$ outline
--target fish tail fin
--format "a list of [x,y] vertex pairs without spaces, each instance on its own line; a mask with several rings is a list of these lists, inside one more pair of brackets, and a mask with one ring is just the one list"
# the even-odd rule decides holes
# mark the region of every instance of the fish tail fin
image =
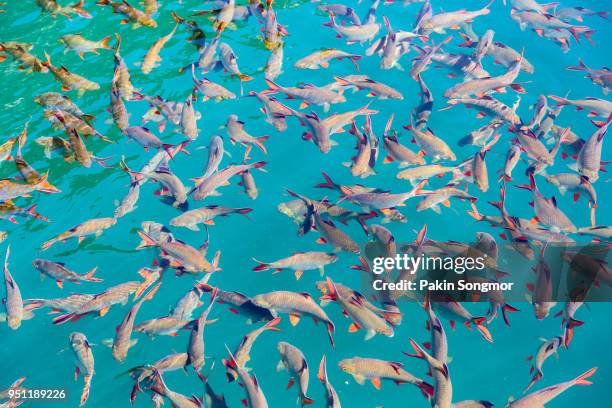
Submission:
[[563,336],[563,342],[566,349],[568,348],[573,338],[574,332],[574,328],[580,326],[581,326],[585,323],[583,322],[572,318],[571,317],[565,326]]
[[494,1],[495,0],[491,0],[481,9],[481,13],[484,15],[491,13],[489,8]]
[[588,70],[588,68],[581,58],[579,58],[579,65],[577,66],[568,66],[567,69],[570,70],[583,71]]
[[102,48],[108,49],[112,49],[115,47],[112,47],[109,43],[111,36],[110,38],[110,34],[109,36],[107,36],[101,40]]
[[566,105],[570,104],[570,101],[567,99],[566,98],[555,95],[548,95],[548,97],[556,102],[560,105]]
[[597,367],[593,367],[587,371],[576,378],[573,382],[577,385],[590,385],[593,383],[591,382],[586,379],[590,377],[597,371]]
[[142,231],[138,230],[140,231],[137,231],[138,235],[140,236],[142,240],[140,244],[138,245],[137,249],[139,249],[152,246],[156,246],[157,242],[152,238],[148,235]]
[[512,312],[517,312],[520,310],[506,303],[502,306],[502,314],[504,321],[507,326],[510,326],[509,320],[507,316],[507,313]]
[[240,214],[247,214],[253,211],[253,209],[252,208],[248,208],[244,207],[245,208],[237,208],[236,211]]
[[264,326],[264,330],[280,331],[280,329],[276,327],[281,320],[281,318],[280,317],[276,317],[270,321]]
[[280,86],[273,81],[269,79],[266,78],[265,81],[268,86],[268,89],[261,92],[265,93],[264,94],[280,92],[282,89]]
[[335,19],[333,13],[329,13],[330,21],[322,24],[324,25],[322,26],[329,27],[334,27],[336,24]]
[[87,12],[87,11],[82,8],[84,4],[84,0],[79,0],[78,2],[70,6],[78,15],[84,18],[88,18],[89,19],[93,17]]
[[95,267],[93,268],[83,276],[83,279],[92,282],[100,282],[104,280],[93,276],[97,270],[97,267]]
[[[484,218],[483,217],[478,211],[476,206],[475,205],[472,207],[472,211],[468,211],[467,213],[476,220],[479,221],[480,221]],[[493,204],[498,204],[496,203],[490,203]]]
[[259,272],[268,270],[270,267],[269,263],[263,262],[258,260],[254,258],[252,258],[254,261],[258,263],[259,264],[251,269],[254,271]]
[[[85,382],[83,390],[81,395],[80,400],[79,406],[83,406],[86,402],[89,396],[90,390],[91,385],[92,375],[90,375],[84,377]],[[82,2],[84,0],[81,0],[81,4]]]
[[332,278],[327,277],[326,282],[327,287],[329,292],[328,295],[324,295],[321,299],[326,298],[323,300],[337,300],[338,298],[338,292],[334,282],[330,279]]
[[33,205],[27,208],[26,210],[28,214],[35,218],[41,219],[41,220],[45,221],[49,221],[47,218],[35,211],[37,206],[38,205],[34,204]]
[[303,396],[301,399],[301,403],[303,408],[305,405],[309,405],[314,403],[314,400],[306,396]]
[[538,371],[532,378],[530,382],[526,388],[525,388],[524,392],[528,391],[533,385],[543,377],[543,375],[542,371],[538,369]]
[[547,3],[541,4],[541,8],[545,10],[552,8],[554,8],[560,5],[560,3],[558,2],[550,2],[552,3]]
[[219,262],[221,254],[221,252],[219,249],[215,254],[212,262],[213,270],[214,271],[220,271],[221,269],[219,266]]
[[331,178],[326,172],[322,171],[321,173],[326,181],[323,183],[316,184],[315,187],[320,188],[338,189],[339,185],[334,182]]
[[242,81],[249,81],[253,80],[253,77],[250,76],[245,74],[239,74],[239,79]]
[[333,349],[335,349],[335,342],[333,336],[334,330],[335,332],[335,327],[333,323],[334,322],[328,321],[327,324],[327,330],[329,339]]
[[262,150],[263,153],[267,155],[267,150],[264,145],[263,143],[270,138],[269,137],[268,135],[264,135],[266,136],[257,137],[257,142],[256,144],[259,149]]
[[53,319],[53,324],[62,324],[75,317],[77,315],[74,313],[67,313],[69,314],[64,314],[56,317],[56,318]]
[[327,380],[326,365],[326,357],[327,356],[323,355],[320,362],[319,369],[317,374],[317,378],[323,383],[325,384]]
[[487,327],[482,324],[485,320],[486,322],[486,317],[476,317],[471,320],[474,324],[476,328],[484,338],[488,341],[492,343],[493,339],[491,334]]
[[434,393],[434,387],[430,384],[424,381],[422,381],[422,382],[418,384],[418,387],[426,398],[430,399],[433,397]]

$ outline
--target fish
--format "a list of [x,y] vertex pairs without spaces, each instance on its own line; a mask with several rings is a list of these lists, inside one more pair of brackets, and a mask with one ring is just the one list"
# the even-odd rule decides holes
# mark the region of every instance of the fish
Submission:
[[238,66],[238,58],[236,54],[228,43],[222,42],[219,45],[219,49],[221,60],[223,66],[226,71],[231,73],[232,76],[236,76],[242,81],[249,81],[253,79],[252,77],[241,72]]
[[6,320],[9,327],[13,330],[17,330],[21,325],[24,315],[24,304],[20,289],[10,272],[8,268],[8,262],[10,254],[10,244],[6,251],[3,270],[6,293],[6,297],[2,300],[6,311]]
[[597,15],[607,20],[607,16],[611,13],[608,11],[596,11],[580,6],[575,7],[566,7],[558,8],[553,11],[555,16],[564,20],[574,19],[575,20],[581,22],[583,21],[583,16],[590,16]]
[[214,173],[208,177],[198,177],[193,180],[197,183],[190,193],[194,200],[202,200],[211,195],[218,195],[220,194],[216,191],[218,187],[229,184],[229,180],[234,176],[242,173],[247,170],[254,169],[260,169],[267,164],[265,161],[258,161],[250,164],[232,165],[228,166]]
[[153,367],[154,377],[154,384],[149,388],[154,392],[168,399],[172,405],[178,408],[199,408],[203,406],[203,401],[196,396],[188,397],[177,392],[170,390],[166,385],[158,370]]
[[409,74],[412,78],[416,80],[421,73],[426,70],[431,61],[433,57],[445,44],[449,43],[453,36],[450,36],[445,39],[439,43],[431,47],[427,50],[424,50],[419,47],[415,49],[419,50],[420,56],[415,58],[413,64],[409,72]]
[[205,78],[200,79],[196,78],[195,73],[195,67],[196,66],[192,65],[192,78],[195,84],[194,91],[199,92],[203,95],[203,101],[205,102],[209,100],[209,99],[213,99],[218,102],[227,99],[235,99],[236,95],[224,87]]
[[6,219],[13,223],[18,224],[16,217],[24,217],[26,218],[31,217],[39,219],[43,221],[49,221],[47,218],[37,212],[36,209],[37,205],[34,204],[26,208],[22,208],[9,203],[0,203],[0,218]]
[[97,50],[98,48],[105,49],[114,49],[109,44],[110,36],[105,36],[102,40],[96,41],[87,40],[80,34],[66,34],[59,38],[60,43],[64,44],[66,48],[65,47],[64,53],[71,50],[77,53],[81,59],[84,59],[84,54],[88,52],[99,54]]
[[[281,42],[272,50],[264,68],[265,76],[266,79],[274,81],[277,77],[283,73],[284,47],[283,43]],[[252,90],[251,93],[255,93]]]
[[483,323],[486,322],[486,317],[477,317],[473,315],[459,302],[449,299],[444,299],[444,295],[441,300],[436,299],[431,303],[432,307],[436,308],[437,310],[450,318],[450,326],[454,329],[456,323],[454,319],[461,319],[466,326],[466,327],[471,328],[472,323],[481,336],[487,341],[491,343],[493,342],[493,338],[489,330]]
[[281,357],[281,359],[277,366],[277,370],[283,369],[287,369],[291,377],[286,388],[291,388],[297,381],[299,389],[299,395],[298,399],[302,406],[314,403],[314,400],[307,396],[307,392],[309,383],[309,368],[306,360],[301,350],[289,343],[281,341],[277,345],[277,349]]
[[234,16],[236,6],[234,0],[228,0],[223,3],[222,7],[218,9],[210,11],[208,10],[202,11],[198,11],[191,15],[198,16],[196,15],[216,14],[213,24],[213,28],[219,33],[223,31],[226,27],[232,23]]
[[555,95],[548,95],[549,98],[561,105],[568,105],[575,106],[577,110],[585,110],[589,112],[589,116],[602,116],[608,118],[612,113],[612,102],[598,98],[588,97],[581,99],[574,99],[572,100]]
[[80,223],[51,239],[44,242],[41,246],[41,250],[47,250],[53,245],[58,242],[64,242],[68,239],[73,238],[77,238],[79,244],[89,235],[94,235],[97,239],[107,229],[116,224],[117,220],[114,218],[104,217],[102,218],[93,218]]
[[510,87],[521,94],[526,92],[520,84],[514,82],[519,74],[521,69],[521,59],[519,59],[507,72],[501,75],[494,77],[472,79],[458,84],[448,89],[444,93],[445,98],[455,98],[468,97],[472,95],[482,96],[492,91],[501,92],[505,92],[505,87]]
[[336,262],[338,260],[338,256],[332,253],[316,252],[296,252],[290,256],[273,262],[265,262],[259,261],[253,258],[253,260],[259,264],[252,269],[257,272],[274,269],[276,273],[284,269],[293,269],[297,280],[299,280],[305,270],[309,270],[318,269],[323,276],[324,272],[324,267]]
[[56,0],[36,0],[37,5],[39,5],[44,12],[49,12],[54,18],[58,13],[70,19],[74,13],[79,16],[84,18],[91,19],[92,17],[87,11],[82,8],[84,4],[84,0],[80,0],[76,3],[69,6],[63,6],[59,4]]
[[57,80],[61,83],[63,91],[77,90],[78,96],[82,96],[85,92],[99,90],[101,86],[96,82],[92,81],[70,71],[63,65],[59,68],[52,65],[49,54],[45,53],[46,60],[41,63],[46,67],[47,67]]
[[431,355],[414,340],[410,338],[409,340],[415,354],[404,352],[404,354],[425,360],[433,377],[435,382],[433,400],[434,407],[452,407],[452,396],[453,392],[451,380],[447,364],[443,361],[439,360]]
[[73,332],[69,334],[69,342],[70,348],[73,352],[76,362],[75,379],[78,378],[79,374],[82,374],[84,379],[84,387],[80,399],[79,406],[83,406],[87,401],[89,396],[92,378],[95,372],[94,369],[94,358],[91,346],[85,334],[78,332]]
[[563,338],[560,336],[555,336],[549,340],[543,339],[543,343],[539,346],[535,356],[528,356],[529,361],[533,361],[533,365],[530,370],[530,375],[535,371],[532,379],[526,388],[524,392],[528,391],[537,381],[541,380],[543,376],[542,367],[547,358],[553,355],[557,355],[557,350],[563,343]]
[[326,408],[341,408],[341,403],[338,395],[336,391],[330,382],[327,373],[326,362],[326,358],[324,354],[320,363],[317,377],[321,382],[324,386],[326,391]]
[[211,293],[209,306],[202,312],[198,318],[193,321],[189,340],[187,348],[188,356],[188,364],[190,364],[200,378],[204,381],[205,377],[200,372],[205,364],[205,353],[204,330],[206,325],[215,321],[213,320],[207,320],[215,300],[216,296],[216,292],[214,289]]
[[311,84],[304,84],[297,87],[283,87],[268,79],[265,80],[269,88],[265,92],[266,94],[283,93],[289,98],[302,100],[300,108],[304,108],[310,105],[315,105],[322,106],[324,111],[328,112],[332,104],[342,103],[346,101],[346,98],[341,93],[337,93],[326,88],[318,87]]
[[596,182],[599,177],[599,173],[601,166],[601,156],[603,141],[610,123],[612,120],[612,113],[608,118],[605,124],[601,127],[589,137],[580,150],[577,157],[576,166],[577,171],[591,182]]
[[114,2],[110,0],[98,0],[95,4],[102,6],[111,6],[115,14],[122,14],[125,18],[121,19],[121,24],[125,24],[132,23],[132,28],[136,29],[142,26],[153,28],[157,28],[157,22],[148,14],[146,12],[132,6],[125,0],[120,1],[122,2]]
[[20,62],[19,69],[24,70],[28,67],[28,72],[34,72],[47,73],[49,70],[42,60],[28,52],[32,47],[32,45],[27,43],[9,42],[0,42],[0,52],[5,53],[0,55],[0,63],[6,60],[6,54],[12,55],[13,59]]
[[544,14],[531,10],[525,10],[517,11],[516,9],[512,9],[510,14],[511,18],[517,22],[521,30],[523,30],[528,27],[532,28],[537,34],[541,36],[545,30],[553,30],[557,31],[565,30],[569,31],[574,38],[579,42],[579,35],[582,34],[590,41],[593,30],[586,26],[579,26],[573,25],[561,20],[550,14]]
[[520,185],[519,188],[523,188],[532,191],[533,195],[533,205],[536,216],[535,217],[533,223],[540,222],[550,227],[555,232],[576,232],[577,228],[562,210],[558,208],[556,199],[555,197],[547,198],[539,191],[532,173],[528,173],[530,184],[528,185]]
[[218,170],[218,168],[222,160],[224,152],[223,139],[221,136],[215,135],[211,137],[210,142],[208,146],[208,157],[206,167],[202,176],[203,180],[209,177]]
[[522,150],[521,150],[520,146],[513,144],[508,151],[502,172],[502,174],[499,179],[501,181],[502,179],[506,181],[512,181],[512,172],[518,163],[519,162]]
[[233,355],[228,349],[231,363],[236,369],[239,378],[242,383],[246,393],[246,397],[240,401],[246,406],[253,408],[268,408],[268,402],[262,390],[255,374],[251,374],[238,366]]
[[504,408],[523,408],[543,406],[550,401],[568,389],[576,385],[590,385],[593,383],[587,379],[597,371],[597,367],[594,367],[572,380],[550,386],[531,393],[526,396],[514,401],[509,402]]
[[377,34],[380,29],[381,25],[375,22],[365,22],[359,25],[350,25],[344,26],[336,23],[334,15],[330,13],[329,15],[330,21],[322,25],[332,28],[340,38],[345,37],[348,44],[357,43],[363,43],[367,41],[371,41]]
[[350,296],[344,297],[337,289],[333,281],[328,277],[326,282],[327,286],[327,293],[321,298],[324,300],[331,300],[337,302],[346,314],[353,322],[349,327],[349,332],[355,332],[362,328],[365,332],[364,340],[369,340],[377,334],[381,334],[390,337],[394,337],[394,330],[387,320],[389,315],[387,311],[383,311],[378,309],[373,309],[364,303],[361,296]]
[[354,357],[341,360],[338,364],[339,368],[353,377],[358,384],[364,384],[365,380],[370,380],[376,389],[381,389],[381,379],[390,380],[398,384],[409,383],[418,387],[426,398],[432,397],[434,391],[432,385],[421,379],[416,377],[403,369],[403,365],[399,362],[389,361],[374,358]]
[[315,320],[324,322],[326,326],[330,343],[334,346],[333,334],[335,330],[334,324],[322,308],[317,305],[311,296],[306,292],[295,292],[280,290],[271,292],[259,294],[251,298],[251,302],[257,306],[262,307],[271,311],[276,318],[276,313],[289,313],[290,321],[293,326],[298,325],[301,316],[310,316]]
[[136,317],[143,303],[153,298],[161,285],[161,283],[157,283],[148,293],[135,303],[125,316],[121,324],[116,327],[116,334],[112,346],[112,354],[114,359],[119,362],[123,362],[127,356],[129,349],[132,345],[131,337]]
[[422,130],[427,127],[427,124],[433,108],[433,97],[430,91],[420,75],[417,75],[417,81],[419,82],[420,90],[420,94],[421,100],[419,105],[414,108],[413,112],[415,127],[418,130]]
[[346,76],[335,76],[334,78],[340,86],[353,88],[359,90],[367,90],[369,91],[367,95],[371,97],[376,97],[380,99],[392,99],[403,100],[403,95],[396,89],[383,83],[376,81],[366,75],[348,75]]
[[246,365],[251,358],[250,354],[252,347],[259,336],[266,331],[281,331],[276,326],[280,323],[281,319],[280,317],[276,317],[260,327],[250,332],[244,336],[234,353],[234,361],[226,360],[222,361],[226,367],[226,375],[229,382],[236,380],[238,378],[238,374],[236,370],[236,365],[246,371],[251,371]]
[[141,70],[145,75],[149,74],[152,70],[158,66],[162,59],[159,55],[160,52],[167,42],[172,38],[176,31],[179,25],[178,21],[174,27],[172,31],[166,35],[158,39],[148,50],[145,55],[141,66]]
[[32,265],[39,271],[41,275],[47,275],[56,281],[58,287],[62,288],[64,281],[69,281],[75,283],[79,283],[84,281],[89,282],[100,282],[103,280],[93,276],[97,269],[97,267],[82,275],[75,272],[65,267],[65,263],[60,263],[38,258],[32,261]]
[[568,66],[567,69],[575,71],[582,71],[586,73],[586,78],[590,79],[593,83],[601,87],[604,95],[607,95],[609,91],[612,86],[612,72],[608,68],[596,69],[589,68],[583,61],[583,60],[579,58],[579,64],[576,66]]
[[35,102],[48,109],[59,110],[67,113],[89,122],[95,118],[93,115],[86,114],[66,95],[55,92],[45,92],[33,98]]
[[153,282],[146,282],[132,281],[125,282],[111,287],[100,293],[93,296],[90,300],[83,303],[75,310],[61,315],[53,319],[53,324],[62,324],[69,321],[75,322],[87,315],[92,314],[97,314],[101,317],[105,316],[113,305],[119,303],[125,304],[130,295],[146,287]]
[[346,195],[342,198],[365,209],[372,209],[376,210],[380,209],[393,208],[405,205],[404,202],[409,199],[417,196],[422,187],[425,183],[420,181],[411,191],[404,193],[394,194],[386,192],[382,193],[368,192],[370,193],[354,193]]
[[138,233],[144,242],[141,247],[158,247],[165,256],[169,257],[171,261],[170,265],[177,269],[177,275],[179,276],[186,273],[190,274],[207,273],[212,273],[221,270],[218,265],[221,252],[217,250],[211,263],[205,257],[207,244],[198,249],[191,246],[180,241],[170,241],[156,240],[144,232],[139,230]]
[[348,59],[356,65],[356,61],[360,60],[362,56],[357,54],[353,54],[334,48],[328,48],[323,50],[312,53],[300,59],[294,63],[294,67],[302,69],[311,69],[328,68],[330,60],[340,60],[346,58]]
[[94,295],[86,294],[73,294],[64,298],[46,299],[33,298],[24,300],[24,311],[32,311],[44,307],[52,308],[50,313],[57,313],[62,312],[67,313],[71,313],[81,308],[81,306],[90,301],[94,298]]
[[182,226],[195,231],[200,231],[198,224],[211,225],[215,225],[214,218],[221,216],[222,217],[232,214],[240,214],[245,215],[251,212],[252,208],[231,208],[214,205],[204,206],[204,207],[187,211],[180,215],[170,220],[170,226]]
[[518,127],[522,126],[523,123],[520,117],[516,114],[515,109],[517,108],[512,108],[496,99],[489,96],[486,96],[482,98],[459,98],[449,99],[447,102],[449,106],[453,106],[457,104],[463,104],[469,107],[476,107],[479,111],[476,117],[480,118],[489,115],[493,116],[511,124],[512,125]]
[[130,139],[134,140],[143,147],[145,151],[147,151],[152,148],[155,149],[163,149],[167,151],[172,145],[164,143],[147,128],[140,126],[131,126],[123,129],[123,133]]
[[412,125],[405,126],[411,133],[413,139],[426,155],[431,156],[434,162],[441,160],[445,160],[456,161],[456,155],[453,151],[443,139],[435,135],[431,129],[429,128],[423,131],[419,130],[411,124]]
[[244,122],[239,120],[238,116],[234,114],[229,115],[225,125],[231,142],[233,144],[237,142],[246,147],[251,144],[256,146],[265,154],[267,154],[267,150],[263,143],[270,137],[266,135],[267,136],[254,137],[244,130]]
[[431,192],[425,191],[420,191],[415,195],[424,195],[425,197],[417,204],[416,209],[418,211],[422,211],[428,209],[430,209],[439,214],[441,213],[439,205],[440,203],[447,207],[451,206],[449,199],[453,197],[461,199],[465,199],[473,203],[477,200],[477,197],[471,195],[464,191],[457,188],[452,185],[448,185],[446,186]]
[[[269,309],[255,305],[252,301],[251,298],[239,292],[231,291],[225,291],[217,288],[217,303],[226,303],[230,306],[229,311],[235,314],[241,314],[248,317],[247,323],[263,321],[267,322],[273,320],[275,317]],[[215,288],[210,285],[206,284],[199,284],[198,287],[205,292],[210,292]]]
[[120,54],[121,39],[120,35],[116,33],[117,44],[115,48],[114,59],[115,68],[112,83],[112,87],[116,88],[123,99],[130,100],[134,97],[134,87],[132,83],[128,67]]
[[467,23],[473,20],[477,17],[489,14],[490,12],[489,7],[493,1],[491,0],[481,9],[473,11],[463,10],[435,14],[421,21],[419,25],[419,33],[428,34],[432,32],[443,34],[447,28],[456,29],[462,24]]
[[544,245],[540,251],[537,265],[533,268],[536,274],[536,281],[535,285],[531,284],[528,288],[532,294],[532,304],[534,308],[534,312],[537,319],[541,320],[548,317],[551,308],[555,306],[557,302],[553,300],[553,289],[552,272],[544,257],[546,246]]
[[16,183],[8,179],[0,180],[0,199],[10,204],[14,198],[21,197],[28,197],[30,193],[41,188],[45,187],[48,183],[48,173],[46,173],[40,177],[36,184],[22,183]]

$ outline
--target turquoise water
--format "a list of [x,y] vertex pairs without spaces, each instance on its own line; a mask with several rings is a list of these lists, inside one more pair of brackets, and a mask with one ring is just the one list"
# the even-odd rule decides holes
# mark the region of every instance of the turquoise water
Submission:
[[[153,183],[143,185],[137,210],[123,217],[97,240],[60,242],[44,253],[39,250],[42,242],[89,218],[112,216],[116,203],[128,190],[128,177],[117,168],[82,167],[56,156],[48,160],[34,140],[42,136],[65,136],[44,119],[42,109],[33,102],[33,95],[61,89],[51,74],[23,73],[9,59],[0,65],[2,84],[0,126],[3,141],[15,135],[29,122],[28,140],[23,152],[25,159],[62,191],[58,194],[34,193],[32,198],[15,201],[22,207],[36,202],[38,211],[52,220],[48,224],[35,219],[19,219],[19,226],[3,220],[9,238],[1,246],[11,245],[10,269],[25,298],[57,298],[74,292],[96,293],[115,284],[138,279],[137,269],[151,264],[157,250],[134,250],[139,241],[136,231],[142,221],[151,220],[166,224],[180,212],[158,200]],[[274,290],[308,291],[315,297],[318,273],[308,270],[298,283],[289,270],[279,274],[251,272],[252,258],[277,260],[295,251],[320,250],[315,233],[298,238],[295,225],[275,207],[288,199],[286,187],[311,197],[338,196],[314,188],[323,169],[341,184],[361,183],[397,192],[407,191],[411,186],[394,178],[398,167],[377,163],[377,174],[364,180],[353,178],[343,165],[354,153],[354,138],[346,133],[332,136],[339,143],[326,155],[300,137],[303,130],[295,120],[289,119],[289,129],[281,134],[265,123],[256,99],[244,97],[232,101],[198,103],[200,138],[189,146],[190,155],[178,155],[170,167],[186,184],[203,172],[210,135],[226,133],[220,127],[231,113],[238,114],[253,135],[270,135],[267,158],[257,151],[250,153],[256,160],[267,160],[267,173],[254,171],[260,194],[256,200],[249,199],[235,183],[221,189],[222,195],[190,204],[190,208],[211,204],[254,208],[248,219],[237,215],[218,219],[210,229],[210,251],[221,250],[221,271],[211,278],[211,284],[252,295]],[[77,33],[94,40],[119,32],[123,41],[121,53],[130,69],[134,85],[147,95],[160,95],[169,100],[184,101],[194,85],[189,73],[178,74],[176,70],[198,57],[183,26],[161,52],[162,64],[146,77],[136,65],[154,41],[172,29],[171,10],[183,16],[203,7],[199,1],[161,2],[157,29],[132,29],[108,8],[85,3],[93,19],[54,17],[41,13],[35,2],[9,1],[0,17],[0,40],[33,42],[32,53],[42,58],[46,50],[54,63],[100,83],[102,88],[78,98],[75,92],[68,93],[84,112],[95,115],[94,126],[116,144],[87,139],[88,149],[115,164],[123,154],[130,168],[139,169],[153,155],[125,138],[115,126],[106,122],[113,66],[112,50],[100,50],[100,55],[87,54],[83,62],[72,52],[65,54],[57,39],[66,33]],[[71,352],[65,351],[70,331],[84,332],[94,346],[96,370],[87,407],[128,407],[132,380],[121,373],[136,365],[153,362],[170,353],[184,351],[189,334],[186,330],[176,337],[133,335],[140,340],[122,364],[115,362],[102,340],[111,338],[129,307],[116,305],[103,317],[55,326],[42,308],[16,331],[0,325],[0,389],[24,375],[29,388],[67,388],[71,400],[55,406],[77,407],[83,381],[73,382],[74,365]],[[325,392],[315,377],[321,355],[327,354],[329,377],[345,407],[428,406],[416,387],[385,382],[379,392],[369,384],[361,386],[335,366],[339,360],[356,355],[404,362],[406,370],[425,378],[426,365],[401,354],[409,349],[408,336],[426,342],[425,315],[417,304],[402,303],[403,321],[392,339],[380,336],[364,343],[362,333],[347,334],[348,322],[335,304],[325,309],[337,326],[335,351],[331,348],[323,327],[305,318],[294,328],[284,316],[280,333],[264,333],[253,348],[251,364],[272,408],[295,406],[296,388],[286,391],[287,372],[276,373],[278,340],[287,341],[302,349],[311,367],[309,395],[322,407]],[[538,338],[560,335],[560,319],[536,320],[528,303],[513,304],[522,310],[511,316],[511,329],[498,319],[489,326],[495,341],[491,345],[460,324],[453,332],[446,323],[455,401],[482,399],[503,407],[510,396],[519,397],[530,378],[527,358],[540,344]],[[584,23],[596,29],[595,47],[583,40],[565,54],[553,43],[528,30],[523,33],[509,16],[510,8],[496,1],[489,15],[477,18],[472,26],[478,34],[490,28],[496,31],[495,39],[521,50],[535,67],[535,74],[520,74],[519,81],[528,81],[518,115],[529,119],[531,105],[539,94],[603,97],[601,90],[577,72],[564,70],[582,57],[589,67],[610,66],[610,22],[589,16]],[[586,323],[578,329],[569,350],[560,350],[560,359],[550,359],[544,366],[545,377],[536,387],[564,382],[595,366],[600,367],[590,387],[574,387],[546,407],[611,406],[609,337],[609,303],[598,303],[579,310],[577,317]],[[292,67],[296,60],[320,48],[334,47],[363,55],[365,46],[347,45],[321,24],[328,20],[315,11],[316,3],[275,2],[279,22],[286,25],[284,72],[276,81],[284,86],[303,81],[322,86],[333,81],[332,76],[356,73],[350,61],[333,61],[329,69],[299,70]],[[419,102],[418,85],[406,74],[414,51],[400,60],[407,71],[380,71],[376,55],[359,61],[360,71],[403,92],[404,101],[378,100],[347,92],[347,103],[332,107],[333,113],[356,109],[368,103],[380,113],[372,117],[375,133],[381,134],[390,112],[395,112],[395,128],[408,123],[410,110]],[[413,200],[401,209],[409,221],[387,225],[399,242],[409,242],[426,222],[431,239],[471,241],[477,231],[500,232],[467,216],[468,204],[458,201],[438,215],[430,211],[415,213]],[[220,305],[214,307],[211,316],[220,319],[206,328],[207,374],[213,360],[217,361],[209,379],[216,392],[225,394],[229,406],[238,407],[245,392],[235,383],[227,384],[220,360],[226,357],[225,344],[233,349],[252,327]],[[429,125],[455,149],[460,160],[477,151],[475,147],[458,148],[455,141],[485,123],[461,106],[440,112],[445,103],[442,92],[456,82],[432,66],[422,75],[436,99]],[[261,70],[269,56],[258,37],[260,25],[253,18],[222,34],[238,54],[241,71],[256,78],[244,84],[245,91],[266,89]],[[48,278],[42,282],[30,262],[39,256],[58,261],[81,273],[97,266],[102,283],[66,284],[61,290]],[[191,277],[175,278],[169,271],[155,299],[143,306],[136,321],[162,316],[194,284]],[[388,16],[393,27],[409,30],[420,5],[380,5],[376,17]],[[477,195],[482,203],[499,198],[492,173],[502,166],[510,134],[504,130],[501,141],[487,157],[492,188]],[[325,270],[335,281],[358,288],[361,276],[349,267],[357,262],[356,255],[343,253],[339,261]],[[163,375],[170,389],[189,395],[203,393],[201,381],[188,369]],[[585,139],[595,130],[584,114],[567,107],[557,121]],[[587,202],[583,199],[574,204],[569,194],[558,201],[579,227],[589,223]],[[611,193],[605,172],[596,186],[599,196],[598,225],[609,225],[612,219],[607,208]],[[507,202],[510,213],[530,219],[529,193],[512,188]],[[206,234],[173,227],[174,236],[196,247],[205,240]],[[465,3],[475,10],[486,2],[434,1],[434,11],[454,9]],[[239,81],[219,72],[207,76],[239,94]],[[126,102],[134,126],[148,108],[145,102]],[[223,166],[241,161],[244,148],[225,143],[231,157],[224,157]],[[366,239],[357,223],[342,228],[362,244]],[[161,135],[165,143],[179,143],[183,138],[170,127]],[[12,162],[3,162],[2,178],[16,175]],[[605,7],[604,2],[567,2],[570,6]],[[486,312],[486,304],[468,306],[475,316]],[[540,182],[544,195],[558,194],[550,184]],[[365,14],[370,2],[354,5],[360,16]],[[140,394],[134,406],[149,406],[148,398]],[[456,50],[461,38],[456,33],[447,51]],[[567,163],[559,159],[550,172],[564,170]],[[511,105],[515,97],[512,92],[498,97]],[[28,402],[23,406],[44,407],[48,402]],[[609,144],[604,144],[603,159],[610,157]],[[202,17],[199,24],[210,32],[210,24]],[[478,208],[489,215],[495,213],[484,204]],[[520,162],[515,174],[522,174],[527,166]],[[492,74],[502,69],[487,62]],[[446,37],[434,33],[436,43]]]

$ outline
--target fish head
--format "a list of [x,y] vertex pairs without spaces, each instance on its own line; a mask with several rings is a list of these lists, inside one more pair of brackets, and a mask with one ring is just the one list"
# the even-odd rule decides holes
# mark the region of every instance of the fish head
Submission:
[[288,343],[281,341],[279,343],[278,341],[277,348],[278,352],[282,355],[284,355],[286,352],[287,347]]
[[355,372],[355,368],[351,361],[349,360],[343,360],[339,362],[338,363],[338,367],[343,371],[350,374],[354,374]]
[[34,268],[39,269],[42,265],[44,261],[41,259],[36,259],[32,261],[32,264]]
[[535,303],[534,305],[534,309],[535,315],[538,320],[542,320],[549,316],[550,308],[550,304],[546,302],[541,302],[543,303]]
[[18,329],[20,327],[22,318],[14,316],[10,316],[7,320],[8,327],[14,330]]

